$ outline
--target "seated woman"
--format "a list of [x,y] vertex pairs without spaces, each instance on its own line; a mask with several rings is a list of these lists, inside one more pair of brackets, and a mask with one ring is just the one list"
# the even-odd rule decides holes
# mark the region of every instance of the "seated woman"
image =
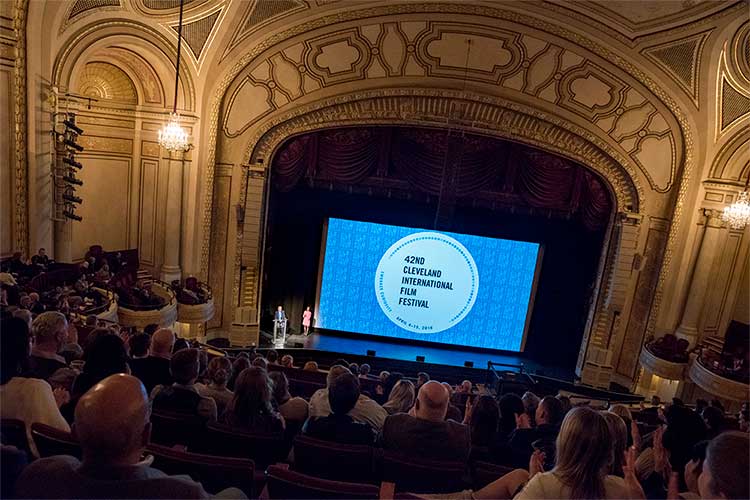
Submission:
[[414,384],[410,381],[403,379],[397,382],[392,388],[388,401],[382,406],[388,413],[390,415],[397,413],[408,413],[414,404],[415,396],[415,389]]
[[307,419],[309,411],[309,404],[305,399],[298,397],[292,397],[289,391],[289,383],[285,374],[280,371],[275,371],[269,374],[273,384],[273,396],[279,411],[287,422],[291,421],[298,422],[300,426]]
[[242,371],[237,378],[234,390],[234,395],[220,421],[244,432],[273,434],[283,432],[285,425],[283,417],[272,408],[272,385],[265,369],[253,366]]
[[216,402],[218,414],[221,416],[233,397],[233,392],[227,389],[227,384],[232,373],[232,364],[228,358],[224,357],[216,357],[209,362],[206,373],[206,384],[198,383],[195,386],[199,393],[204,396],[213,398]]
[[570,411],[563,421],[556,445],[556,459],[555,466],[551,471],[535,474],[515,498],[519,500],[532,499],[568,499],[591,498],[604,499],[645,498],[634,471],[635,451],[631,449],[623,466],[625,479],[610,474],[614,458],[610,428],[604,416],[592,409],[585,407],[579,407]]
[[41,423],[67,432],[71,429],[59,411],[59,407],[68,397],[68,392],[61,390],[53,391],[49,383],[38,378],[26,378],[21,375],[28,366],[31,346],[31,338],[27,323],[22,318],[9,318],[2,321],[0,340],[0,417],[22,420],[26,425],[30,445],[34,451],[33,442],[30,438],[30,428],[32,423]]
[[78,401],[89,389],[108,376],[118,373],[129,373],[127,352],[123,340],[118,336],[107,332],[97,334],[84,351],[84,358],[85,362],[81,374],[76,378],[72,388],[70,401],[61,407],[61,412],[69,422],[73,422],[75,407]]

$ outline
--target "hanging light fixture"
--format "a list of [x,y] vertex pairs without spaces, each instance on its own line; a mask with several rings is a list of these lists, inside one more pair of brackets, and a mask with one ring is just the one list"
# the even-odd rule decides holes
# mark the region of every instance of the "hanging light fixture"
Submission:
[[176,63],[175,86],[173,108],[169,121],[159,132],[159,144],[166,149],[170,151],[187,151],[190,147],[187,131],[180,125],[177,110],[177,99],[179,78],[180,66],[182,35],[184,0],[180,0],[177,53]]
[[722,215],[722,219],[733,229],[743,229],[746,225],[750,223],[750,198],[748,192],[748,182],[750,182],[750,177],[747,178],[744,189],[739,195],[735,202],[725,208]]

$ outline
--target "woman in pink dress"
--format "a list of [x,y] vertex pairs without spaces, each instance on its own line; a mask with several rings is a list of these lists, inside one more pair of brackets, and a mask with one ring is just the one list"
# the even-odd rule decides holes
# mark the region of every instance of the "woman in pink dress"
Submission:
[[305,336],[309,334],[309,329],[310,327],[312,314],[310,310],[310,309],[309,305],[303,313],[302,320],[302,321],[303,328]]

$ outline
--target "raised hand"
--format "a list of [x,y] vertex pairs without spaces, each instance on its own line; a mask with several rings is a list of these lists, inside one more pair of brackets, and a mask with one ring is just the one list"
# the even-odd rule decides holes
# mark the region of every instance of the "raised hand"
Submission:
[[681,498],[679,494],[679,474],[676,472],[672,472],[669,477],[667,496],[666,498],[669,500],[676,500]]
[[66,403],[70,401],[70,393],[64,387],[58,387],[53,390],[53,393],[57,407],[59,408]]
[[544,472],[544,462],[547,455],[542,451],[537,449],[533,453],[530,458],[529,465],[529,479],[535,475],[535,474]]
[[516,427],[520,429],[530,429],[531,427],[531,423],[530,418],[527,413],[523,413],[519,415],[516,415]]
[[641,500],[646,498],[645,493],[636,475],[635,468],[635,464],[637,456],[637,451],[633,445],[624,452],[624,462],[623,469],[625,482],[629,493],[629,498]]

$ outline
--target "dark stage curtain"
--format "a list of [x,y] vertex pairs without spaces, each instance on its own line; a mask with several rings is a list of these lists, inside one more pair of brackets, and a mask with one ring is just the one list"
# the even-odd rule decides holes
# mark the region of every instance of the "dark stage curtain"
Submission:
[[364,182],[391,179],[405,181],[415,190],[432,195],[449,192],[451,199],[470,200],[479,193],[489,193],[512,200],[514,204],[541,210],[553,210],[579,220],[586,229],[596,231],[606,226],[612,207],[609,191],[598,176],[589,170],[569,160],[531,148],[493,138],[446,130],[398,127],[373,127],[324,130],[292,138],[280,149],[273,162],[273,187],[283,192],[290,191],[304,178],[357,187]]

